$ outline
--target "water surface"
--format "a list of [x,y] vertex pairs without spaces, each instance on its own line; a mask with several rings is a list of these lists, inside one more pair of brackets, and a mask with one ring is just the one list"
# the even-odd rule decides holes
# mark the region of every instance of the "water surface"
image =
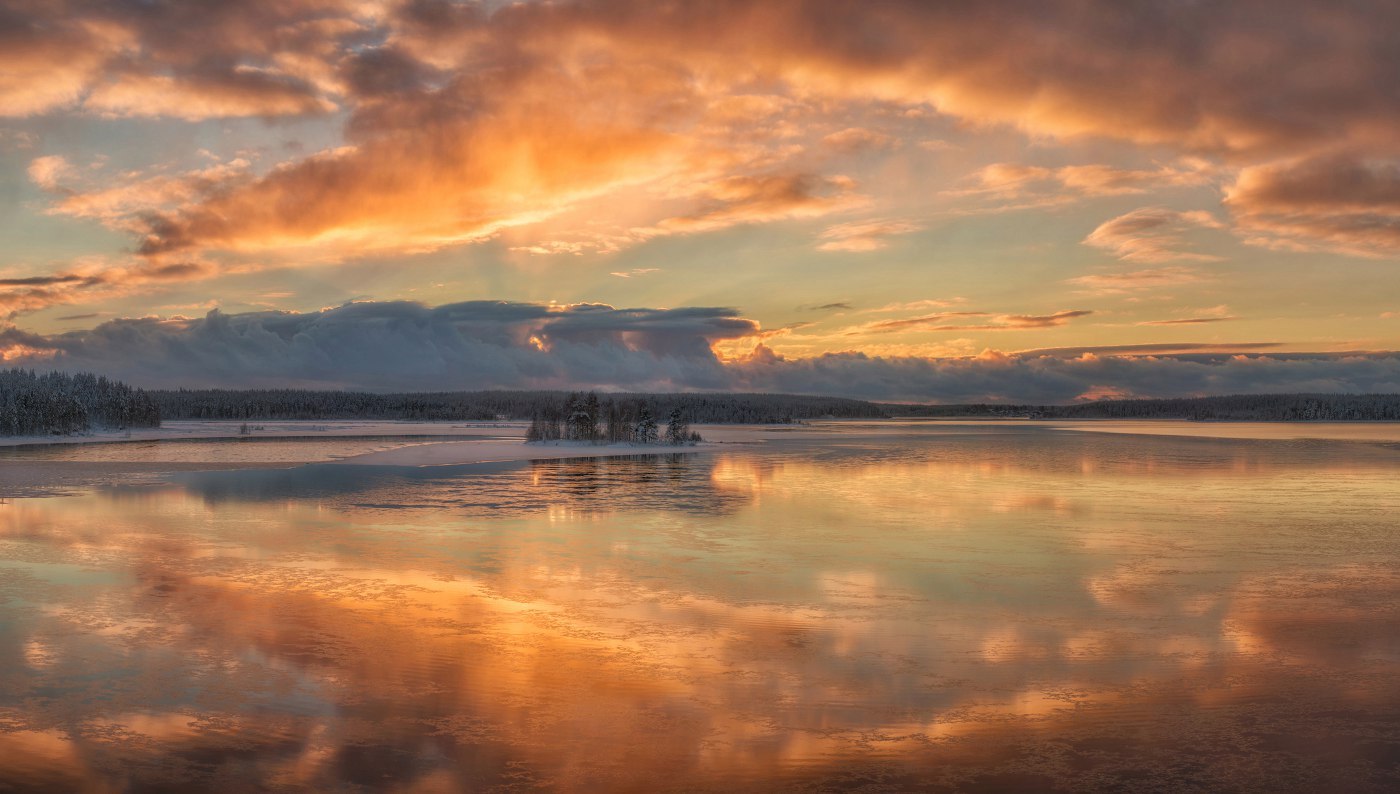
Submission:
[[0,788],[97,791],[820,790],[1392,790],[1400,781],[1400,455],[1385,444],[1298,440],[1239,440],[1068,433],[1030,425],[909,426],[848,424],[827,438],[726,446],[701,455],[647,456],[418,469],[321,465],[215,471],[158,466],[0,505]]

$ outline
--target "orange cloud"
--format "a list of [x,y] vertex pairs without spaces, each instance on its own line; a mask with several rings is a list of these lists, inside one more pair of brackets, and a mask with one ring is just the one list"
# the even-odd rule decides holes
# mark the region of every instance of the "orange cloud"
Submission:
[[211,265],[195,262],[162,263],[157,261],[137,260],[122,264],[111,264],[103,259],[76,263],[68,273],[0,278],[0,315],[9,318],[58,305],[109,299],[154,286],[209,277],[217,272]]
[[1090,292],[1098,294],[1119,294],[1201,281],[1206,277],[1199,272],[1189,268],[1175,266],[1122,272],[1098,273],[1068,279],[1069,283],[1080,285]]
[[236,68],[226,73],[214,75],[192,75],[179,78],[158,74],[127,74],[94,87],[83,106],[106,116],[160,116],[193,121],[224,117],[301,115],[333,112],[337,106],[311,86],[290,76]]
[[98,76],[107,61],[131,49],[135,45],[131,31],[123,24],[99,19],[64,19],[61,12],[49,17],[17,11],[0,11],[0,102],[0,116],[30,116],[75,103],[89,84]]
[[325,112],[335,107],[327,97],[342,92],[334,72],[347,44],[372,26],[376,15],[372,5],[345,0],[251,0],[247,2],[206,4],[164,4],[157,13],[144,13],[122,4],[92,4],[59,0],[53,3],[12,5],[0,26],[0,115],[23,116],[76,107],[101,114],[123,116],[160,116],[191,120],[215,117],[296,115]]
[[[1012,315],[1008,314],[992,315],[986,312],[945,312],[910,318],[882,321],[870,323],[848,332],[853,333],[865,332],[882,333],[910,330],[943,331],[958,331],[981,330],[989,331],[1037,329],[1062,326],[1075,319],[1093,314],[1093,310],[1064,310],[1046,315]],[[955,319],[964,317],[988,317],[988,322],[977,324],[958,324]]]
[[[1395,71],[1392,36],[1400,11],[1382,2],[1327,10],[1246,0],[1225,13],[1209,4],[1149,5],[1124,14],[1116,4],[995,0],[970,7],[914,2],[833,3],[810,0],[661,4],[622,0],[500,4],[366,3],[355,0],[258,0],[243,3],[171,4],[159,14],[134,13],[128,6],[67,3],[14,10],[0,35],[0,112],[19,115],[70,110],[100,115],[199,119],[348,113],[341,144],[255,176],[248,170],[116,178],[106,185],[77,185],[57,160],[36,171],[35,183],[58,194],[51,211],[135,231],[146,256],[257,252],[310,261],[375,252],[421,252],[559,222],[532,239],[509,239],[512,248],[533,253],[609,251],[660,235],[708,232],[733,225],[834,216],[876,203],[833,163],[902,147],[910,130],[878,121],[924,119],[1012,127],[1039,138],[1112,138],[1161,148],[1162,166],[992,164],[978,172],[968,194],[1027,207],[1206,183],[1220,174],[1192,152],[1243,168],[1229,199],[1240,233],[1253,244],[1380,255],[1399,246],[1382,186],[1348,209],[1318,198],[1264,189],[1266,182],[1319,178],[1292,165],[1259,165],[1269,158],[1312,157],[1318,149],[1355,151],[1376,185],[1395,180],[1381,163],[1396,155],[1400,108],[1385,100]],[[1207,212],[1147,208],[1108,220],[1084,240],[1128,262],[1213,260],[1188,245],[1191,232],[1224,226]],[[917,221],[863,222],[835,218],[816,244],[826,251],[874,251]],[[605,201],[617,228],[567,226],[564,217]],[[1324,22],[1329,36],[1302,35]]]

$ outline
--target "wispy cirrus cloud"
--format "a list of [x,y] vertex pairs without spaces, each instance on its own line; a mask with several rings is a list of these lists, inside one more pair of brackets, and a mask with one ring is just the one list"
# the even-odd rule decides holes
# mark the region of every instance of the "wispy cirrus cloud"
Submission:
[[1153,263],[1184,260],[1207,262],[1220,260],[1218,256],[1193,250],[1187,236],[1202,229],[1217,230],[1224,228],[1223,224],[1206,211],[1179,211],[1161,207],[1146,207],[1116,217],[1099,225],[1083,240],[1084,244],[1107,251],[1123,261]]
[[1067,282],[1082,287],[1086,292],[1105,295],[1129,293],[1198,282],[1207,279],[1206,275],[1195,269],[1177,266],[1091,274],[1070,278]]
[[1207,170],[1199,161],[1192,159],[1189,167],[1162,166],[1154,169],[1137,169],[1095,164],[1050,167],[1011,163],[994,163],[983,167],[970,176],[971,187],[947,191],[948,195],[989,201],[988,210],[1005,210],[1058,205],[1093,197],[1137,195],[1164,188],[1203,185],[1210,181]]
[[[973,311],[944,312],[914,317],[873,322],[848,330],[847,334],[852,335],[862,333],[884,333],[913,330],[934,331],[965,331],[974,330],[991,331],[1039,329],[1063,326],[1073,320],[1094,314],[1093,310],[1065,310],[1042,315],[1022,314],[992,314],[987,312]],[[961,322],[965,318],[987,318],[983,321],[971,323]]]
[[1238,320],[1242,318],[1235,316],[1206,316],[1202,317],[1195,317],[1145,321],[1136,324],[1140,326],[1168,326],[1210,324]]
[[864,252],[880,250],[888,246],[887,237],[910,234],[922,230],[922,225],[911,221],[887,219],[872,219],[874,220],[855,221],[838,224],[828,227],[820,233],[817,249],[823,251]]

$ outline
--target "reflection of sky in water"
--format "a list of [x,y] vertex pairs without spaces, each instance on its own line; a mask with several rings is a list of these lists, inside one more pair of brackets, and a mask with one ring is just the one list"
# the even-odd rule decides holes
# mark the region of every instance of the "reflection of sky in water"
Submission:
[[468,785],[567,790],[805,786],[887,789],[1009,787],[1383,790],[1396,783],[1400,736],[1400,454],[1386,447],[1336,443],[1154,439],[997,429],[902,440],[879,433],[843,433],[839,443],[743,448],[706,454],[423,469],[322,466],[177,474],[60,498],[14,500],[0,507],[0,778],[37,786],[257,787],[321,790],[352,781],[395,791],[457,790]]

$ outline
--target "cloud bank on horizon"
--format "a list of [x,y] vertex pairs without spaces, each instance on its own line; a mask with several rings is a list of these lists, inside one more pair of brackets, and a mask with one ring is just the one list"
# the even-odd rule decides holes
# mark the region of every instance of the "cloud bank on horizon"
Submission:
[[[1015,0],[970,3],[882,0],[450,2],[446,0],[0,1],[0,281],[4,361],[19,365],[83,364],[138,381],[210,383],[231,371],[242,381],[433,389],[452,381],[431,363],[497,385],[782,389],[898,399],[1070,399],[1085,394],[1395,389],[1388,356],[1345,353],[1400,348],[1395,262],[1400,255],[1400,7],[1384,1],[1234,0],[1217,3]],[[1002,355],[984,350],[1076,349],[1081,352]],[[381,351],[356,360],[343,346]]]
[[365,302],[309,313],[258,312],[230,315],[214,310],[201,318],[112,320],[88,330],[43,336],[10,329],[0,333],[0,344],[23,347],[31,359],[53,368],[76,369],[126,377],[145,387],[284,387],[395,390],[566,389],[790,392],[900,401],[1059,403],[1084,398],[1278,392],[1400,392],[1400,353],[1269,353],[1266,345],[1242,345],[1239,352],[1192,352],[1192,345],[1161,345],[1152,350],[1090,349],[1037,350],[1011,354],[990,351],[963,359],[870,356],[856,351],[790,359],[761,344],[742,357],[727,359],[714,353],[715,342],[759,334],[758,325],[727,308],[619,309],[603,305],[556,306],[501,302],[472,302],[430,307],[410,302]]

